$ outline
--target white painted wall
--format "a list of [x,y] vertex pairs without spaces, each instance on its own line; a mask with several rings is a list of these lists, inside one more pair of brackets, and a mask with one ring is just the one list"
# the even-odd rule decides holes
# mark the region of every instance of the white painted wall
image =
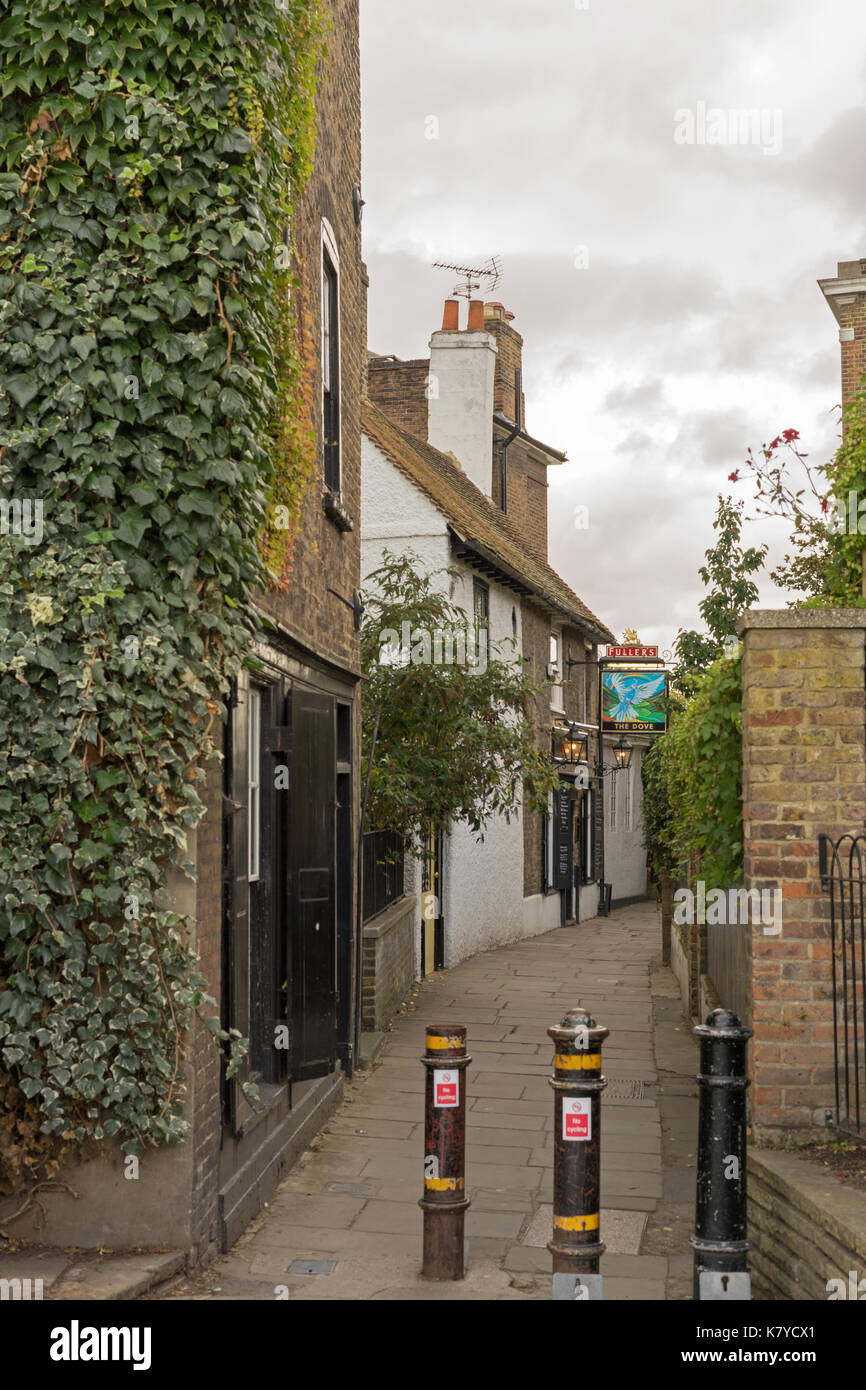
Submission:
[[[608,774],[605,781],[605,880],[612,884],[612,901],[643,896],[646,892],[646,851],[644,840],[641,765],[645,748],[636,744],[633,752],[631,768]],[[625,811],[625,778],[631,779],[631,828],[626,828]],[[612,829],[610,821],[609,783],[616,781],[616,825]],[[606,766],[615,766],[615,759],[605,747]]]
[[[443,862],[443,911],[445,919],[445,963],[448,968],[480,951],[558,926],[558,896],[546,900],[541,908],[525,909],[523,893],[523,826],[519,813],[509,822],[498,816],[487,825],[481,842],[465,824],[454,825],[445,840]],[[430,571],[453,563],[444,516],[368,437],[362,442],[362,505],[361,558],[362,588],[368,575],[380,565],[385,548],[398,554],[411,547]],[[498,653],[502,659],[518,660],[522,651],[521,601],[509,590],[489,582],[490,645],[502,644]],[[457,561],[457,574],[450,588],[451,599],[472,619],[474,571]],[[420,864],[406,858],[406,892],[420,896]],[[420,903],[416,913],[415,972],[420,975]]]
[[428,439],[430,444],[443,452],[452,452],[472,482],[487,496],[491,495],[492,479],[493,419],[495,362],[498,350],[495,338],[487,332],[460,332],[438,331],[430,339],[430,394],[428,410]]
[[[365,434],[362,439],[361,584],[363,588],[368,575],[381,565],[385,548],[399,555],[411,547],[419,557],[428,573],[448,566],[451,560],[447,524],[443,515],[420,489],[416,487]],[[442,576],[441,583],[447,584],[447,576]]]

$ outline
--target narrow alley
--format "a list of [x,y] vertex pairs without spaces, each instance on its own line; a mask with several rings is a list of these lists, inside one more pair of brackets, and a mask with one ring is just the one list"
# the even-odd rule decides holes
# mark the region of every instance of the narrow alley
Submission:
[[[552,1192],[552,1046],[545,1031],[570,1008],[581,1004],[611,1031],[602,1051],[608,1085],[602,1101],[602,1237],[608,1248],[601,1264],[606,1300],[685,1299],[691,1296],[692,1260],[688,1242],[694,1219],[694,1154],[697,1129],[697,1049],[682,1013],[676,980],[661,963],[659,915],[654,905],[641,903],[592,921],[485,953],[422,983],[410,1009],[398,1016],[377,1064],[347,1086],[345,1102],[231,1252],[198,1278],[163,1286],[155,1298],[208,1299],[324,1299],[377,1300],[550,1299]],[[469,1266],[464,1282],[440,1284],[420,1278],[423,1159],[424,1028],[429,1023],[466,1023],[472,1063],[467,1080],[467,1159]],[[299,1273],[303,1261],[319,1272]]]

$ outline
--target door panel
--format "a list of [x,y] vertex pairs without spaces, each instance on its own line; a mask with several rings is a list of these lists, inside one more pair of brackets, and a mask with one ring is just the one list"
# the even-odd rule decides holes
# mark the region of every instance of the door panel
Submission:
[[336,928],[334,870],[336,804],[335,705],[333,698],[295,685],[292,694],[292,831],[290,849],[289,951],[292,1018],[292,1077],[299,1080],[325,1075],[332,1070],[336,1057]]

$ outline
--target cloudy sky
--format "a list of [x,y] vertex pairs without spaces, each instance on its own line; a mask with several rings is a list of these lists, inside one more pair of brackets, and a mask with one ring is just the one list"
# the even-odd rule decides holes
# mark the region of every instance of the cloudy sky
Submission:
[[[571,585],[615,632],[636,626],[642,640],[670,647],[678,627],[699,625],[700,565],[712,539],[717,493],[748,494],[726,478],[746,454],[786,428],[797,428],[812,462],[825,462],[837,447],[839,386],[838,329],[815,280],[835,274],[837,261],[866,255],[866,9],[861,0],[709,0],[434,0],[361,0],[364,131],[365,253],[371,276],[369,343],[375,352],[424,357],[454,278],[431,267],[433,261],[480,263],[500,254],[505,272],[498,292],[523,336],[528,430],[569,454],[566,466],[550,471],[550,559]],[[752,143],[701,143],[700,109],[764,113]],[[785,525],[757,522],[745,530],[748,541],[769,540],[772,560],[784,554]],[[762,606],[785,606],[768,577],[760,591]],[[575,529],[577,507],[589,508],[589,529]]]

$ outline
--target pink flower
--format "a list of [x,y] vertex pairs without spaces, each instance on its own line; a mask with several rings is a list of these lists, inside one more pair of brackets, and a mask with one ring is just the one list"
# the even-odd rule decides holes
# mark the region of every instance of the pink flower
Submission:
[[734,482],[739,481],[739,470],[735,470],[730,474],[728,476],[728,480]]
[[794,440],[799,439],[799,431],[792,429],[788,429],[783,432],[783,438],[786,443],[790,443]]
[[780,446],[781,442],[781,437],[778,437],[771,442],[768,447],[769,451],[774,451]]

